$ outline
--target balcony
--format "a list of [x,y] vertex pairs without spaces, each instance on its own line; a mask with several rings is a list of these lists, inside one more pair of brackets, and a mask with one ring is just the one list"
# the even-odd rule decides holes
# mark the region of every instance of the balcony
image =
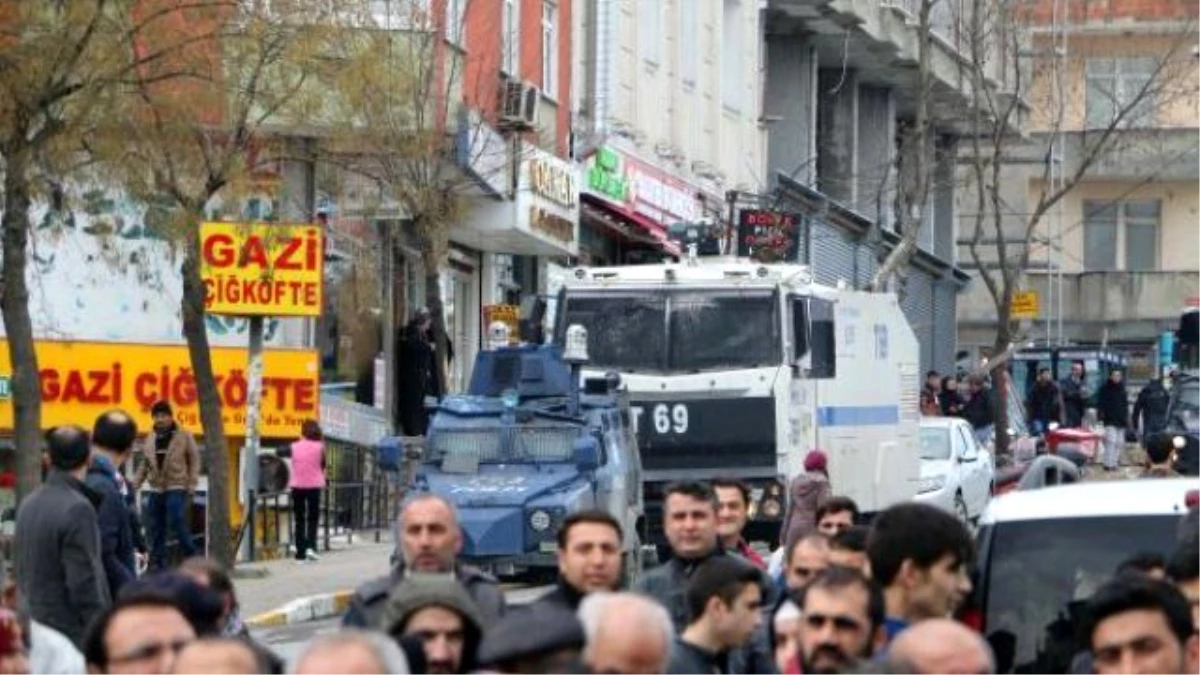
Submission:
[[[1181,309],[1200,296],[1200,271],[1176,271],[1128,272],[1123,271],[1068,273],[1062,276],[1062,298],[1064,333],[1068,339],[1078,342],[1095,342],[1106,336],[1109,341],[1136,341],[1150,338],[1177,324]],[[991,299],[982,283],[972,283],[966,296],[960,298],[959,325],[987,325],[995,322],[995,314]],[[1051,315],[1054,308],[1048,306],[1047,273],[1043,270],[1029,272],[1024,288],[1037,292],[1041,305],[1038,323]]]
[[[917,106],[915,96],[919,58],[918,0],[768,0],[768,32],[775,34],[798,33],[816,45],[820,62],[857,70],[860,81],[866,84],[891,87],[895,90],[897,113],[902,116],[911,115]],[[963,66],[969,66],[969,46],[958,27],[963,21],[961,3],[942,0],[934,4],[930,19],[934,40],[930,63],[933,80],[931,100],[933,117],[966,133],[973,122],[968,113],[971,101],[970,76]],[[984,66],[989,86],[1004,93],[1005,71],[1003,61],[995,58]],[[1025,107],[1019,106],[1018,129],[1024,123]],[[982,50],[990,54],[1004,54],[1003,49],[994,47]]]

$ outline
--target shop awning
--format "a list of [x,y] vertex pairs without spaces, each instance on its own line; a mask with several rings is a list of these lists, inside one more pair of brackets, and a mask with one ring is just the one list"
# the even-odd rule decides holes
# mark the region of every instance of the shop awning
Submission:
[[660,224],[649,219],[617,210],[607,205],[603,200],[586,194],[581,196],[581,216],[585,219],[597,223],[614,234],[626,240],[645,245],[657,247],[669,255],[677,257],[682,256],[682,250],[676,242],[671,241],[665,228]]

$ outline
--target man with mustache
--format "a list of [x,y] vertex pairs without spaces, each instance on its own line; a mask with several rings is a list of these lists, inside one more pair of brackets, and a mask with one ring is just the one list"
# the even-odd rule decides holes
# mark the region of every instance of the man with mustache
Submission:
[[801,615],[798,643],[803,674],[843,673],[870,657],[884,642],[884,600],[882,590],[858,570],[844,567],[833,567],[824,571],[812,580],[797,598]]

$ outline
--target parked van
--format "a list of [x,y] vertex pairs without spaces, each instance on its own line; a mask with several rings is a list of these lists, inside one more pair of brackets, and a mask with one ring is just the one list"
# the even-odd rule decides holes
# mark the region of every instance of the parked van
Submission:
[[1182,520],[1200,488],[1200,480],[1183,478],[1132,480],[1056,485],[1037,490],[1012,492],[992,500],[981,519],[978,533],[975,587],[963,619],[985,635],[996,654],[998,673],[1066,673],[1073,658],[1084,649],[1076,634],[1084,604],[1099,587],[1112,578],[1119,564],[1139,552],[1154,552],[1170,557],[1180,537]]

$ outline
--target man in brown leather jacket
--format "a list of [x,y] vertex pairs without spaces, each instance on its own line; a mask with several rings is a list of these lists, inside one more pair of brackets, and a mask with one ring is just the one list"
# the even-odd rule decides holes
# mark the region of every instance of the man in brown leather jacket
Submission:
[[181,556],[185,559],[197,554],[185,513],[188,503],[196,488],[200,471],[200,455],[194,437],[176,424],[170,404],[160,400],[152,406],[153,430],[138,445],[135,460],[136,471],[133,479],[135,490],[145,488],[143,512],[151,537],[150,570],[166,569],[166,535],[168,526],[178,538]]

